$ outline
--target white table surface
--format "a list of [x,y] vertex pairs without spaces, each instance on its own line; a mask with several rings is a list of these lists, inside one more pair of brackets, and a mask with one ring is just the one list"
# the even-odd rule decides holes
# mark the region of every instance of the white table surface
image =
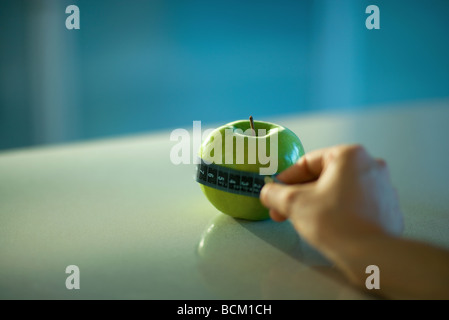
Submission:
[[[271,221],[249,222],[235,220],[220,213],[209,203],[192,177],[193,165],[174,166],[169,159],[170,148],[176,143],[169,140],[170,131],[153,134],[4,152],[0,153],[0,298],[57,299],[363,299],[372,297],[350,286],[337,270],[299,238],[288,221],[279,225]],[[375,108],[366,111],[335,114],[299,115],[281,118],[261,119],[278,123],[290,128],[301,138],[307,151],[340,143],[363,143],[373,155],[385,158],[389,164],[394,185],[398,188],[406,225],[405,236],[426,241],[449,248],[449,100],[441,100]],[[67,290],[65,268],[73,264],[80,268],[80,290]]]

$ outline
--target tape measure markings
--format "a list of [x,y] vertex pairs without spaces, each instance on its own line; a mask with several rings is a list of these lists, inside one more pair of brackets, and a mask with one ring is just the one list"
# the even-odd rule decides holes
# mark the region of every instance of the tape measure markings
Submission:
[[220,190],[236,194],[244,195],[258,198],[261,190],[265,183],[264,178],[267,177],[254,173],[241,171],[229,168],[214,164],[207,164],[203,161],[196,166],[197,173],[196,171],[195,180],[199,183]]

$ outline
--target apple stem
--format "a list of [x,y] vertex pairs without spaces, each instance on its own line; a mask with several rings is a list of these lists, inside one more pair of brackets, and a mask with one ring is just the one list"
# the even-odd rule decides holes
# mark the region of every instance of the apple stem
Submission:
[[255,128],[254,125],[254,121],[252,116],[249,117],[250,124],[252,131],[253,135],[256,136]]

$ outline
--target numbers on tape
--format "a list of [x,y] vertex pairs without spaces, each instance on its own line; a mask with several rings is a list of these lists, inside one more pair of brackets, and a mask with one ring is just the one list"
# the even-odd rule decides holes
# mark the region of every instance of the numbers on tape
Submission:
[[255,173],[242,171],[229,168],[219,165],[211,163],[209,164],[202,160],[196,167],[195,180],[199,183],[209,187],[228,192],[258,198],[261,190],[265,183],[272,182],[281,182],[273,176],[266,176]]

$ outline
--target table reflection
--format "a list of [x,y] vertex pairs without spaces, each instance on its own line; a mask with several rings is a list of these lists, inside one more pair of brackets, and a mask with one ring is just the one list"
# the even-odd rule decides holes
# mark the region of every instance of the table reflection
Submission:
[[361,294],[349,286],[338,271],[333,267],[331,263],[299,236],[289,221],[279,223],[269,220],[257,222],[246,221],[233,218],[223,214],[219,214],[212,220],[203,233],[197,247],[198,268],[206,285],[217,298],[228,299],[308,299],[316,297],[333,299],[338,298],[358,298]]

